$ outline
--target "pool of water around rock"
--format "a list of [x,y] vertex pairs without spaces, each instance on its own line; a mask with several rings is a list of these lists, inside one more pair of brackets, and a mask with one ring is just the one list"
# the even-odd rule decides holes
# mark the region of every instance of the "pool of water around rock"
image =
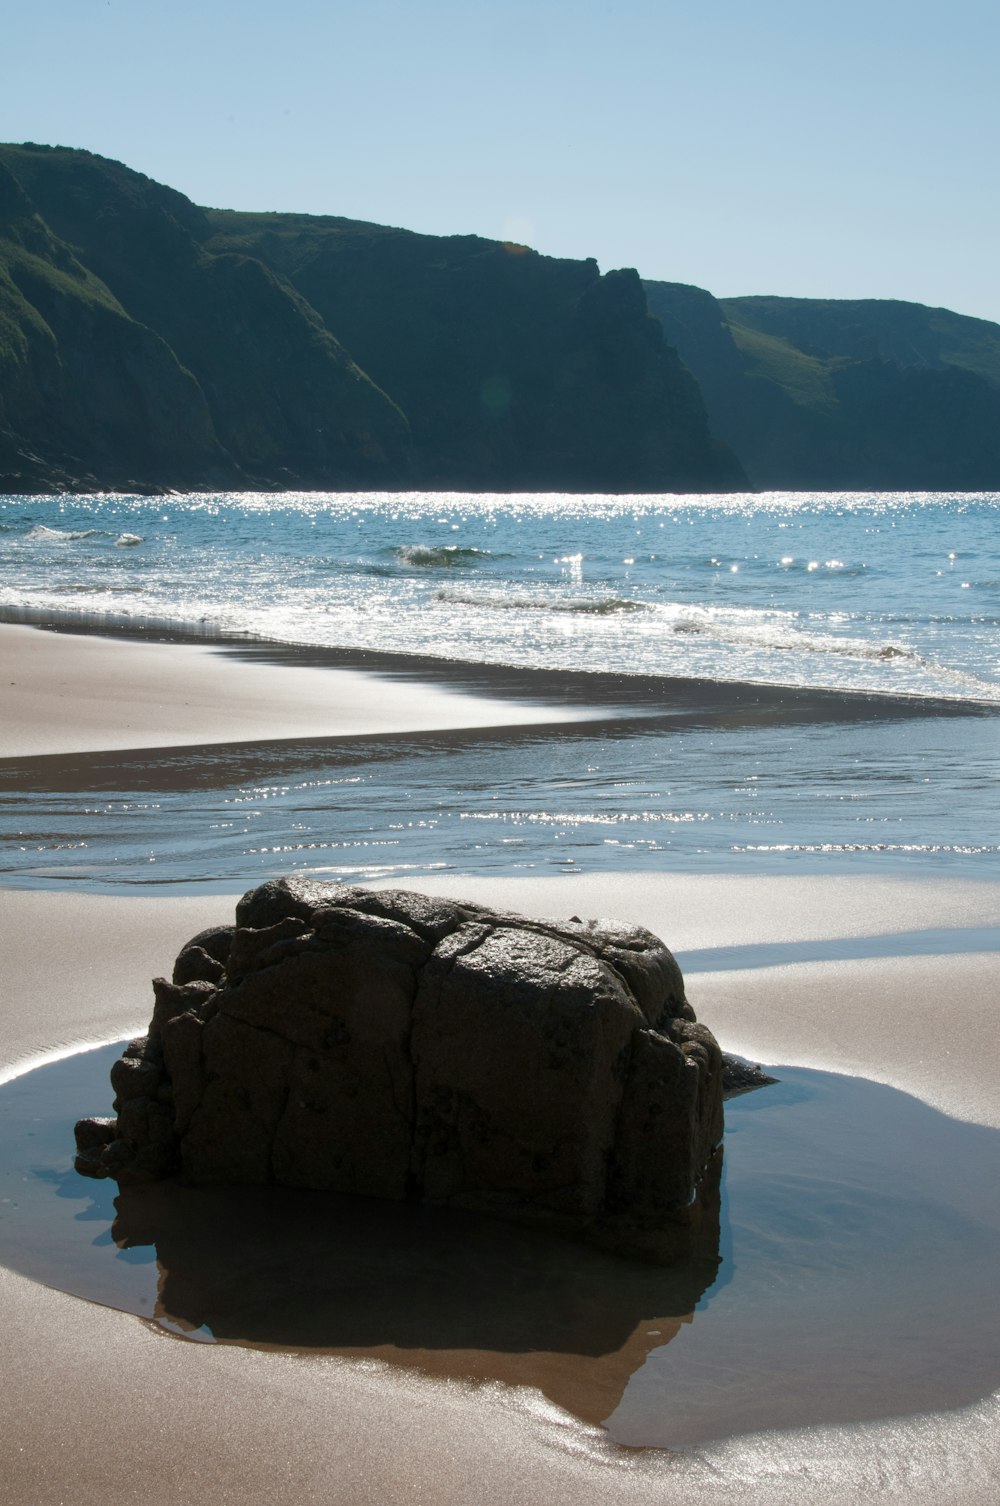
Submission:
[[1000,1318],[994,1296],[1000,1268],[1000,1132],[955,1120],[888,1086],[796,1067],[776,1068],[779,1084],[728,1102],[718,1263],[702,1254],[670,1269],[638,1264],[556,1238],[447,1210],[278,1188],[185,1188],[166,1183],[129,1190],[79,1177],[72,1169],[74,1119],[109,1106],[108,1070],[122,1046],[118,1043],[40,1065],[0,1087],[0,1263],[46,1285],[131,1313],[184,1338],[380,1360],[441,1376],[532,1386],[587,1423],[601,1423],[623,1445],[678,1448],[746,1431],[907,1415],[970,1404],[1000,1386]]

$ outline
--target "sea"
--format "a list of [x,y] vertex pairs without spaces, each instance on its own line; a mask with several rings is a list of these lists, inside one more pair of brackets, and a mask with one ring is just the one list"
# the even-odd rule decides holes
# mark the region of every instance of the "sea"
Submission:
[[312,739],[62,759],[0,760],[0,883],[34,887],[232,889],[284,871],[363,881],[436,873],[571,872],[923,873],[1000,877],[1000,493],[752,493],[711,496],[293,492],[0,498],[0,620],[77,631],[213,643],[223,652],[274,662],[328,663],[560,708],[561,721],[454,733]]

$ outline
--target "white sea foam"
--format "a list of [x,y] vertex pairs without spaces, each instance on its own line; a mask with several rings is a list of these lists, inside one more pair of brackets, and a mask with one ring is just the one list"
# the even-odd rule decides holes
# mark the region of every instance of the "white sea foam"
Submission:
[[779,652],[840,655],[845,657],[869,660],[918,659],[918,655],[908,647],[895,642],[811,631],[800,626],[795,613],[728,610],[677,604],[656,608],[667,617],[672,631],[679,633],[702,634],[726,642]]
[[468,593],[440,589],[435,593],[436,599],[446,605],[506,612],[543,612],[597,616],[626,612],[655,611],[653,604],[639,600],[614,596],[550,596],[503,593],[499,591]]
[[695,497],[343,493],[0,500],[0,605],[7,614],[79,614],[79,622],[161,625],[204,637],[241,636],[303,644],[429,654],[467,661],[890,692],[975,700],[1000,700],[994,613],[983,611],[986,583],[1000,579],[1000,495],[780,494]]
[[26,535],[27,540],[39,543],[47,543],[64,544],[78,541],[95,535],[99,530],[93,528],[77,529],[64,529],[54,528],[43,524],[39,524],[32,527]]
[[405,565],[415,567],[442,568],[453,568],[473,565],[482,559],[488,557],[489,551],[475,548],[464,548],[456,544],[435,546],[420,544],[400,546],[393,550],[394,555]]

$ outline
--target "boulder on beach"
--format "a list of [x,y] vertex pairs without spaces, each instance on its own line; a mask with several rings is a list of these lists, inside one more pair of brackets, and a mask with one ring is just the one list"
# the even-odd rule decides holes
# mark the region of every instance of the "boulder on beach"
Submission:
[[192,1184],[279,1184],[449,1205],[577,1234],[612,1247],[668,1258],[698,1234],[701,1184],[717,1180],[722,1127],[722,1057],[712,1034],[695,1020],[675,958],[651,932],[606,921],[544,922],[457,901],[294,878],[271,881],[243,896],[234,924],[200,933],[181,949],[171,981],[156,979],[150,1032],[128,1046],[112,1070],[116,1118],[82,1120],[77,1127],[77,1170],[129,1184],[175,1175]]

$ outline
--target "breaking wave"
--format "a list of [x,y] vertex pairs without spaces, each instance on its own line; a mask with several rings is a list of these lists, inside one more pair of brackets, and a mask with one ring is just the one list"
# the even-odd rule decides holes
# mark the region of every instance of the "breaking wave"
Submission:
[[458,568],[472,566],[489,557],[490,551],[472,547],[464,547],[456,545],[433,546],[429,545],[405,545],[394,548],[392,554],[404,565],[420,568]]
[[904,644],[807,630],[798,626],[793,615],[754,613],[739,617],[729,612],[724,613],[705,608],[676,606],[662,609],[670,620],[670,631],[679,634],[699,635],[735,645],[779,652],[804,652],[812,654],[832,654],[856,659],[888,661],[898,659],[921,662],[921,656]]
[[591,616],[604,616],[632,612],[648,612],[656,609],[649,604],[635,599],[612,596],[597,598],[545,598],[521,594],[467,593],[440,590],[435,593],[435,599],[444,603],[461,606],[479,607],[507,611],[540,611]]
[[26,535],[26,539],[37,542],[48,542],[61,544],[81,540],[95,535],[101,531],[93,528],[77,530],[62,529],[52,528],[43,524],[37,524],[30,529]]
[[890,661],[896,659],[923,662],[920,655],[902,643],[810,631],[798,625],[795,613],[717,609],[682,603],[658,604],[631,597],[609,596],[547,596],[540,594],[437,590],[434,599],[449,605],[508,612],[526,611],[587,616],[608,616],[624,613],[645,613],[658,618],[667,632],[681,636],[698,637],[743,648],[788,653],[832,654],[859,660]]
[[996,539],[997,499],[823,498],[732,500],[482,497],[345,494],[0,499],[0,607],[5,617],[72,619],[197,636],[265,638],[277,642],[419,654],[463,661],[718,681],[795,685],[1000,702],[996,653],[997,605],[979,585],[1000,579]]

